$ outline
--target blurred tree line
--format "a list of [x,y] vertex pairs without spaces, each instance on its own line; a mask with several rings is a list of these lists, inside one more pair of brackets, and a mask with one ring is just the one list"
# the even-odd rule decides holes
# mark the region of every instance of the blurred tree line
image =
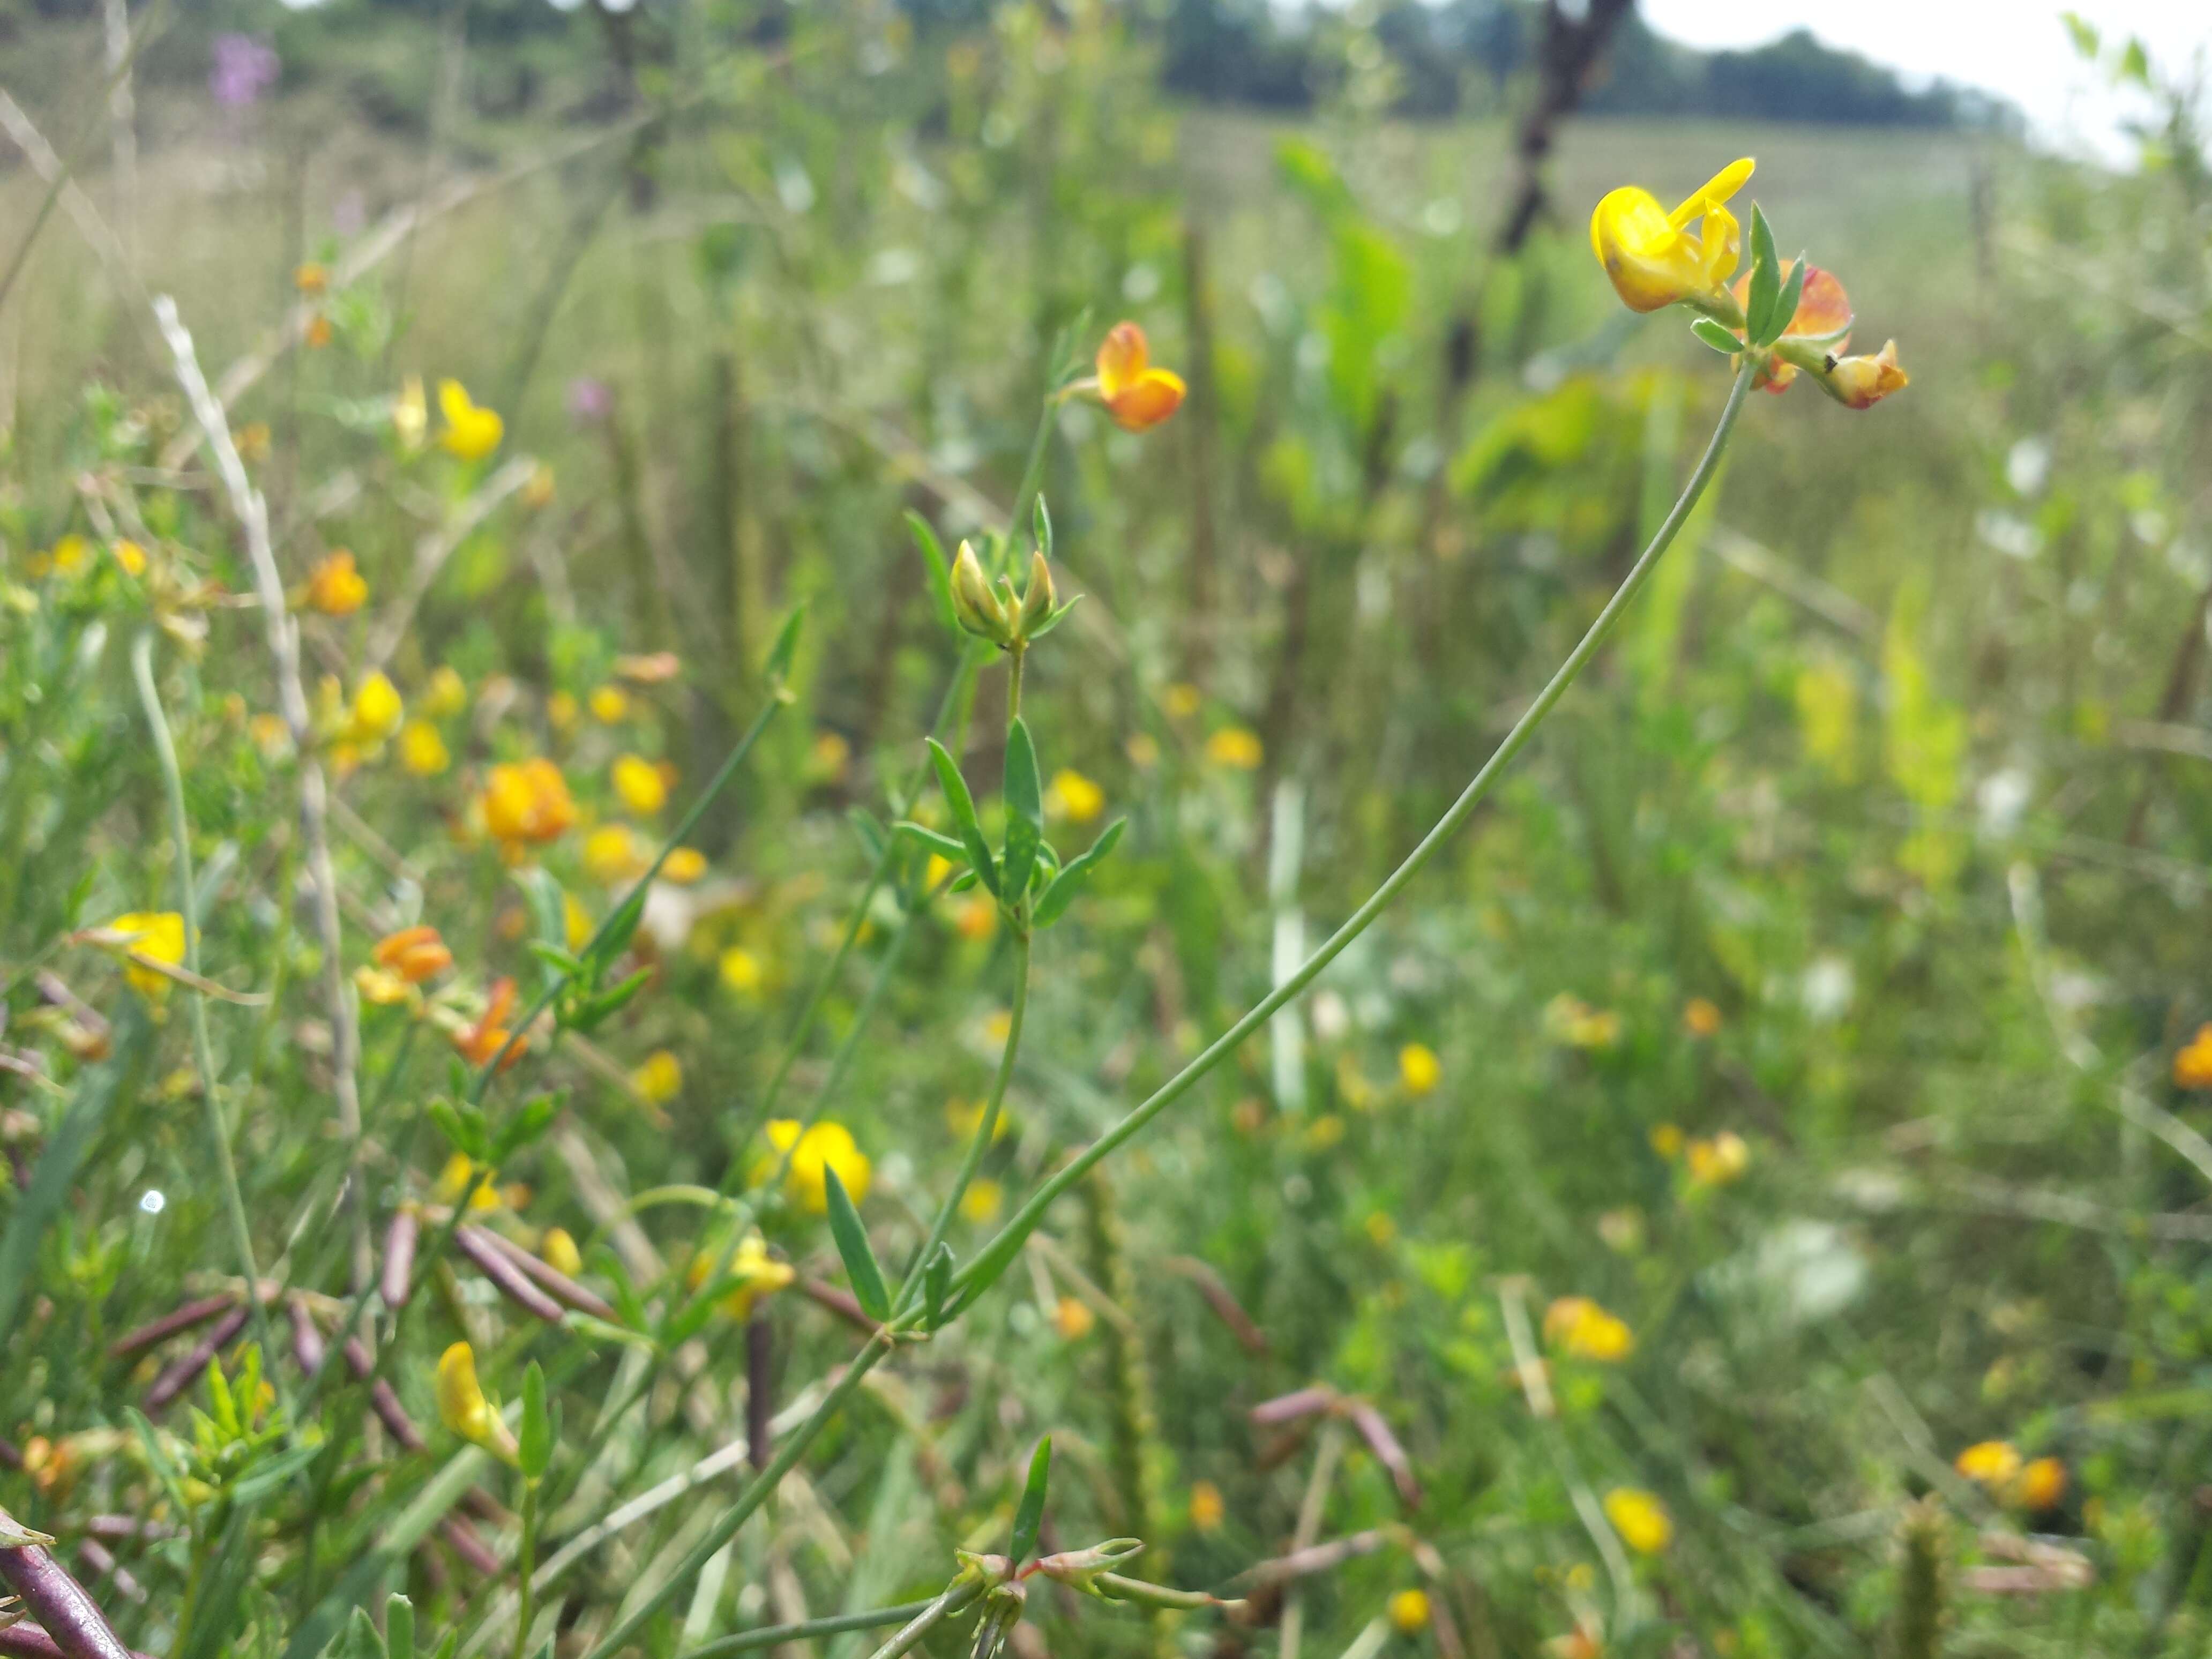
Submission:
[[[1571,19],[1583,9],[1563,0],[1354,0],[1350,5],[1286,8],[1267,0],[1113,0],[1127,10],[1133,36],[1152,45],[1167,90],[1199,101],[1299,112],[1327,100],[1347,76],[1346,38],[1362,38],[1379,50],[1394,82],[1395,113],[1420,119],[1492,113],[1510,106],[1511,83],[1540,67],[1548,13],[1559,8]],[[1581,89],[1580,106],[1591,113],[1650,117],[1708,117],[1936,128],[2007,125],[2010,112],[1978,91],[1941,82],[1917,90],[1863,57],[1828,47],[1802,28],[1753,49],[1704,52],[1662,38],[1630,9]],[[352,31],[411,18],[428,24],[463,14],[469,40],[477,47],[556,47],[566,41],[595,51],[604,32],[641,40],[683,28],[678,14],[757,39],[781,33],[792,0],[331,0],[303,12],[286,12],[273,0],[207,0],[180,13],[167,49],[149,55],[149,72],[185,70],[185,36],[280,27],[289,40],[338,42]],[[988,25],[989,0],[886,0],[921,34],[962,32]],[[82,20],[83,0],[0,0],[0,42],[33,19]]]

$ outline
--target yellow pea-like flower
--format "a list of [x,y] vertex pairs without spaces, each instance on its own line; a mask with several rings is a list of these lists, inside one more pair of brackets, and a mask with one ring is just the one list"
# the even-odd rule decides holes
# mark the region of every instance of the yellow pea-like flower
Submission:
[[1142,432],[1165,421],[1177,410],[1185,396],[1185,383],[1175,372],[1150,364],[1147,338],[1138,323],[1125,320],[1113,326],[1096,356],[1096,392],[1114,420],[1127,430]]
[[450,1431],[511,1464],[517,1462],[518,1448],[512,1431],[485,1395],[478,1382],[472,1348],[465,1340],[454,1342],[442,1354],[436,1370],[435,1394],[441,1419]]
[[184,919],[179,912],[155,913],[127,913],[111,921],[106,927],[112,933],[131,936],[121,945],[125,953],[125,977],[130,985],[151,1000],[158,1001],[167,994],[172,982],[168,976],[130,958],[136,957],[174,966],[182,964],[186,950]]
[[451,754],[439,730],[427,721],[418,720],[407,722],[400,730],[398,752],[403,769],[417,777],[434,777],[447,771],[451,764]]
[[660,812],[667,799],[667,784],[659,767],[635,753],[624,753],[614,762],[611,775],[614,791],[630,811],[644,818]]
[[449,378],[438,383],[439,407],[446,425],[439,441],[449,453],[464,461],[476,461],[489,454],[499,447],[504,434],[503,419],[494,410],[474,404],[462,383]]
[[785,1182],[787,1189],[811,1214],[827,1214],[827,1173],[833,1169],[856,1206],[868,1192],[872,1170],[872,1162],[860,1151],[848,1128],[831,1120],[823,1120],[805,1129],[794,1120],[771,1120],[765,1129],[777,1158],[764,1160],[760,1174],[768,1174],[786,1151],[792,1154]]
[[1401,1048],[1399,1059],[1401,1083],[1407,1093],[1418,1097],[1432,1092],[1440,1084],[1442,1073],[1441,1061],[1433,1050],[1421,1042],[1412,1042]]
[[1746,157],[1731,163],[1668,212],[1647,190],[1625,185],[1601,198],[1592,216],[1592,249],[1625,305],[1644,313],[1687,300],[1731,308],[1725,288],[1741,258],[1741,227],[1724,205],[1752,176],[1755,162]]
[[1079,824],[1091,823],[1100,816],[1105,806],[1104,791],[1090,778],[1071,769],[1061,769],[1054,774],[1048,790],[1047,807],[1054,816]]
[[344,740],[367,747],[379,745],[399,729],[405,712],[399,692],[387,676],[380,672],[372,673],[357,686],[346,720]]
[[1650,1555],[1664,1552],[1671,1543],[1674,1528],[1670,1514],[1660,1498],[1645,1490],[1625,1487],[1610,1490],[1601,1500],[1605,1514],[1628,1547],[1638,1553]]

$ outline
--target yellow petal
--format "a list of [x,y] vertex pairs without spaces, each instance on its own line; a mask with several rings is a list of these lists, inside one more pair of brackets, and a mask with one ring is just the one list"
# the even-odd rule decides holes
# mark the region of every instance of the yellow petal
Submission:
[[1669,216],[1670,222],[1679,229],[1715,204],[1726,202],[1737,193],[1752,175],[1756,166],[1753,158],[1740,158],[1719,172],[1682,202]]

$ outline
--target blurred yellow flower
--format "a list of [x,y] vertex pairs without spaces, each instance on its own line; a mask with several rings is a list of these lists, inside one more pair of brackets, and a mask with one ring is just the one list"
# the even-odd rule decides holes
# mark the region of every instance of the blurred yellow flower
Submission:
[[1399,1054],[1399,1068],[1401,1085],[1407,1093],[1417,1097],[1429,1094],[1439,1085],[1442,1074],[1440,1060],[1431,1048],[1417,1042],[1405,1045]]
[[2212,1090],[2212,1023],[2200,1026],[2193,1040],[2176,1053],[2172,1065],[2172,1079],[2177,1087],[2191,1090]]
[[398,739],[398,756],[403,769],[415,776],[427,777],[442,775],[451,765],[451,755],[442,737],[435,726],[422,720],[409,720],[400,730]]
[[357,686],[349,712],[343,735],[345,739],[370,748],[380,744],[399,729],[404,717],[404,706],[398,690],[382,672],[374,672]]
[[1091,823],[1101,815],[1106,804],[1103,790],[1088,777],[1071,769],[1061,769],[1054,774],[1048,791],[1047,809],[1054,816],[1079,824]]
[[696,883],[707,872],[708,862],[705,854],[696,848],[679,846],[671,849],[661,867],[660,878],[674,884],[687,885]]
[[463,712],[467,705],[468,694],[466,684],[458,671],[447,665],[440,665],[432,673],[417,702],[422,713],[432,719],[445,719]]
[[1141,770],[1148,770],[1158,764],[1160,752],[1158,742],[1149,733],[1137,732],[1128,738],[1124,745],[1124,751],[1132,764]]
[[626,753],[615,759],[611,774],[614,790],[629,811],[640,817],[649,817],[659,812],[665,805],[668,789],[659,767],[635,753]]
[[[827,1214],[827,1171],[834,1170],[856,1206],[863,1200],[869,1188],[872,1164],[858,1148],[849,1131],[834,1121],[824,1119],[803,1130],[796,1120],[771,1120],[766,1127],[768,1137],[779,1157],[787,1151],[792,1156],[786,1178],[787,1189],[816,1215]],[[775,1160],[765,1160],[762,1176],[772,1171]]]
[[[732,1255],[726,1274],[735,1285],[717,1304],[725,1316],[740,1323],[750,1317],[758,1299],[788,1286],[796,1278],[793,1266],[771,1255],[760,1233],[748,1231]],[[704,1247],[693,1256],[686,1274],[690,1289],[699,1290],[719,1263],[726,1245],[716,1243]]]
[[612,886],[633,881],[648,867],[649,859],[633,830],[627,823],[606,823],[591,831],[585,838],[581,857],[586,873],[603,885]]
[[580,705],[574,696],[565,690],[556,690],[550,695],[546,701],[546,714],[549,725],[557,732],[565,732],[575,725],[580,716]]
[[994,1011],[985,1018],[982,1025],[983,1034],[988,1042],[995,1047],[1003,1046],[1012,1033],[1012,1016],[1010,1011],[1002,1009]]
[[2069,1481],[2064,1464],[2057,1457],[2043,1456],[2027,1462],[2021,1471],[2013,1492],[2021,1505],[2032,1511],[2043,1511],[2056,1508],[2064,1497]]
[[1620,1017],[1612,1011],[1594,1009],[1572,994],[1562,992],[1546,1006],[1543,1018],[1545,1030],[1555,1042],[1585,1050],[1607,1050],[1618,1042],[1621,1031]]
[[450,1431],[512,1465],[518,1458],[515,1437],[484,1395],[478,1382],[472,1348],[465,1340],[453,1343],[443,1352],[436,1370],[435,1394],[441,1419]]
[[72,532],[58,538],[51,551],[52,567],[56,573],[66,575],[76,574],[87,567],[90,555],[90,543],[83,535]]
[[1683,1151],[1689,1176],[1693,1183],[1706,1187],[1717,1187],[1731,1183],[1746,1173],[1749,1159],[1748,1147],[1740,1136],[1730,1131],[1724,1131],[1710,1139],[1693,1139],[1687,1142]]
[[566,943],[572,951],[581,950],[595,929],[595,925],[590,915],[573,894],[565,890],[562,893]]
[[439,975],[453,965],[453,957],[436,929],[427,925],[416,925],[394,932],[380,939],[372,949],[372,959],[377,966],[395,974],[410,985],[418,985]]
[[106,924],[107,931],[127,937],[119,944],[125,958],[124,972],[127,982],[148,999],[157,1001],[165,997],[173,981],[167,975],[130,958],[138,957],[173,966],[181,965],[185,953],[185,933],[183,916],[178,912],[133,913],[118,915]]
[[464,461],[480,460],[498,447],[503,437],[503,422],[497,412],[474,404],[460,381],[447,378],[438,384],[439,407],[446,425],[439,441],[449,453]]
[[1604,1513],[1623,1540],[1635,1553],[1651,1556],[1667,1550],[1674,1532],[1671,1517],[1663,1503],[1655,1495],[1641,1489],[1621,1487],[1608,1491],[1603,1499]]
[[[1644,189],[1631,186],[1616,189],[1602,198],[1594,211],[1590,228],[1593,250],[1624,304],[1644,313],[1684,300],[1723,310],[1735,309],[1725,287],[1741,259],[1741,229],[1735,217],[1723,206],[1752,176],[1755,162],[1744,157],[1725,167],[1669,212]],[[1686,227],[1702,219],[1701,234],[1692,234]]]
[[495,1210],[502,1201],[494,1181],[497,1171],[486,1166],[480,1169],[484,1177],[481,1184],[476,1182],[480,1168],[464,1153],[455,1152],[449,1156],[434,1190],[439,1202],[448,1205],[459,1202],[464,1193],[470,1193],[470,1208],[476,1210]]
[[582,1273],[584,1265],[578,1246],[571,1235],[560,1226],[548,1228],[541,1239],[539,1254],[542,1260],[556,1270],[571,1278],[578,1277]]
[[[973,1139],[981,1127],[987,1104],[983,1100],[970,1101],[957,1097],[947,1102],[945,1110],[945,1122],[955,1138],[963,1142]],[[1011,1128],[1012,1115],[1002,1109],[994,1125],[993,1142],[1004,1139]]]
[[296,266],[294,274],[295,288],[304,295],[317,296],[325,293],[329,287],[330,274],[326,266],[316,261],[307,261]]
[[392,404],[390,416],[396,439],[403,453],[410,454],[422,447],[428,431],[428,410],[422,381],[419,375],[410,374],[404,379]]
[[741,946],[732,946],[723,951],[719,959],[719,975],[725,987],[741,996],[752,996],[760,990],[765,978],[763,964],[751,952]]
[[980,891],[974,891],[963,896],[957,902],[954,911],[954,927],[963,939],[977,942],[988,939],[995,931],[998,920],[998,908],[995,902]]
[[507,844],[543,843],[557,838],[575,823],[576,811],[563,775],[552,762],[540,756],[520,763],[503,763],[491,767],[481,801],[486,827],[494,836]]
[[1190,1490],[1188,1513],[1192,1525],[1200,1532],[1212,1532],[1220,1527],[1225,1516],[1225,1504],[1222,1494],[1213,1483],[1202,1480],[1194,1483]]
[[678,1058],[670,1050],[661,1049],[650,1054],[630,1074],[630,1082],[640,1096],[653,1105],[661,1105],[672,1099],[680,1092],[683,1085],[683,1070]]
[[1174,372],[1150,365],[1148,343],[1139,325],[1125,319],[1113,326],[1097,352],[1095,390],[1114,420],[1125,429],[1141,432],[1166,421],[1178,410],[1186,392],[1183,381]]
[[962,1196],[958,1210],[963,1218],[979,1225],[989,1223],[998,1216],[1003,1207],[1004,1192],[1000,1182],[983,1176],[974,1181]]
[[621,721],[629,714],[630,705],[629,696],[618,687],[610,684],[602,684],[591,691],[586,701],[589,710],[594,719],[603,724],[612,725]]
[[110,550],[118,566],[127,574],[135,578],[144,574],[148,562],[147,556],[143,547],[134,540],[125,538],[114,542]]
[[1588,1297],[1567,1296],[1554,1300],[1546,1310],[1542,1328],[1545,1339],[1573,1356],[1601,1363],[1618,1363],[1632,1353],[1635,1344],[1632,1332],[1626,1323]]
[[1238,726],[1229,726],[1215,731],[1207,739],[1205,751],[1207,760],[1217,766],[1240,770],[1255,770],[1263,762],[1263,750],[1261,738],[1249,729]]
[[333,337],[332,325],[327,313],[318,313],[308,319],[303,335],[304,344],[311,350],[319,350],[328,347]]
[[282,717],[274,714],[264,713],[253,716],[248,722],[247,735],[265,759],[277,759],[289,750],[291,744],[290,730]]
[[835,730],[824,730],[817,732],[812,739],[805,774],[811,782],[834,783],[842,779],[850,760],[850,746],[847,738]]
[[2017,1449],[2008,1441],[1994,1440],[1973,1443],[1957,1455],[1954,1467],[1960,1474],[1994,1490],[2008,1486],[2021,1471],[2022,1460]]
[[1683,1130],[1673,1123],[1662,1123],[1653,1127],[1647,1137],[1652,1150],[1662,1158],[1671,1161],[1681,1155],[1684,1140]]
[[1407,1588],[1395,1592],[1388,1601],[1388,1615],[1391,1623],[1401,1634],[1410,1637],[1419,1633],[1429,1624],[1431,1614],[1430,1601],[1426,1594],[1418,1588]]
[[1689,1000],[1683,1011],[1683,1028],[1692,1037],[1705,1039],[1716,1036],[1722,1027],[1723,1017],[1719,1007],[1708,999],[1698,997]]
[[1053,1324],[1057,1334],[1063,1340],[1073,1342],[1080,1340],[1094,1328],[1097,1318],[1090,1307],[1077,1297],[1063,1295],[1058,1298],[1052,1311]]
[[520,501],[526,507],[533,511],[541,510],[554,500],[556,489],[556,475],[550,466],[541,463],[535,466],[519,492]]
[[402,975],[393,971],[364,963],[356,969],[353,977],[357,991],[364,1001],[374,1006],[385,1006],[420,1001],[420,994]]

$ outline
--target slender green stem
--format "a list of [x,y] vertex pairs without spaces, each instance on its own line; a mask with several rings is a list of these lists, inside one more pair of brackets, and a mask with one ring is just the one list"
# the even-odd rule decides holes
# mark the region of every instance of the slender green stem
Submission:
[[532,1479],[524,1481],[520,1509],[520,1537],[516,1560],[519,1589],[519,1601],[513,1659],[526,1659],[528,1638],[534,1610],[533,1578],[535,1571],[539,1516],[538,1483]]
[[1010,544],[1023,533],[1042,486],[1050,437],[1060,398],[1058,392],[1048,392],[1042,402],[1040,415],[1014,500],[1007,532]]
[[[224,1208],[266,1375],[282,1379],[264,1306],[249,1222],[228,1139],[228,1128],[222,1104],[204,994],[193,988],[187,998],[195,1061]],[[198,902],[181,769],[153,672],[151,630],[138,634],[131,648],[132,670],[164,778],[175,856],[179,906],[184,923],[184,967],[196,977],[201,976]],[[287,1424],[296,1429],[296,1419],[288,1411]]]
[[923,1282],[928,1261],[948,1235],[960,1203],[975,1178],[994,1139],[1023,1036],[1030,994],[1031,939],[1024,930],[1016,939],[1015,985],[1006,1037],[986,1104],[955,1182],[941,1205],[927,1240],[914,1259],[894,1304],[902,1312],[912,1304]]
[[937,1606],[941,1597],[786,1624],[759,1627],[716,1639],[678,1655],[678,1659],[719,1659],[785,1643],[876,1628],[908,1620]]
[[1008,714],[1009,723],[1020,715],[1025,660],[1027,651],[1026,644],[1017,642],[1008,652],[1009,664]]
[[1462,793],[1399,866],[1299,968],[1171,1079],[1046,1181],[978,1256],[955,1277],[961,1290],[981,1290],[1003,1273],[1054,1200],[1172,1105],[1304,989],[1381,915],[1474,811],[1605,642],[1650,578],[1711,481],[1750,387],[1753,369],[1748,366],[1738,373],[1711,439],[1670,514],[1589,629]]
[[965,1573],[956,1580],[876,1650],[871,1659],[899,1659],[920,1643],[935,1626],[953,1613],[965,1607],[983,1595],[984,1586],[980,1578]]

